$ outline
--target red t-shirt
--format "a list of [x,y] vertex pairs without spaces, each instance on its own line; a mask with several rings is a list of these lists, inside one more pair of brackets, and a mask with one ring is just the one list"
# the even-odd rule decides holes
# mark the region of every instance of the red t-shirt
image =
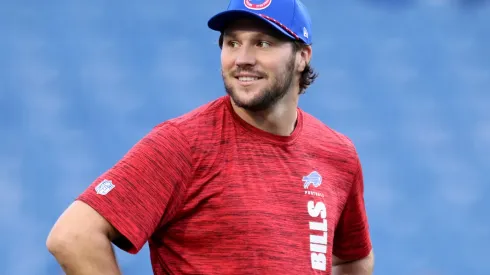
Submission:
[[331,274],[332,254],[343,259],[352,260],[367,256],[371,248],[363,196],[363,179],[361,167],[354,145],[347,137],[329,128],[317,119],[298,108],[297,126],[290,136],[277,136],[250,126],[233,112],[229,96],[224,96],[182,116],[161,123],[143,138],[114,166],[100,176],[78,199],[88,204],[101,214],[126,238],[127,242],[114,242],[117,246],[130,253],[137,253],[148,240],[154,274]]

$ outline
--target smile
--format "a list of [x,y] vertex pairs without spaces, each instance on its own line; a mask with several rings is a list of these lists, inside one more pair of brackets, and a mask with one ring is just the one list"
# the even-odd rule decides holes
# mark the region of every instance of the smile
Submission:
[[248,76],[244,76],[242,77],[237,77],[238,80],[242,82],[249,82],[256,81],[262,78],[258,77],[252,77]]
[[247,87],[255,84],[259,82],[262,78],[260,77],[242,76],[240,77],[236,77],[237,81],[238,79],[238,84],[243,87]]

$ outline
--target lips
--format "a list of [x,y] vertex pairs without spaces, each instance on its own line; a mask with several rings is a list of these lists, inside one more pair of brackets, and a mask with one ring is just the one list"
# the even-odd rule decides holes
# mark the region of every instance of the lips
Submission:
[[242,83],[248,83],[252,82],[257,81],[263,78],[260,74],[254,73],[248,73],[240,72],[242,73],[238,73],[234,74],[234,77]]
[[246,82],[256,81],[262,78],[258,77],[259,76],[239,76],[237,77],[236,77],[239,81]]

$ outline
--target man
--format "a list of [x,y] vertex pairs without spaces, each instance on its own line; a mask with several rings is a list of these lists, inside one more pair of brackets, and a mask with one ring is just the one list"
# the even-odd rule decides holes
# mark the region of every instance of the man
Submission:
[[231,0],[228,10],[211,18],[208,23],[210,28],[220,32],[222,74],[227,94],[184,115],[161,123],[137,143],[120,161],[94,181],[61,216],[54,226],[47,240],[47,247],[68,274],[120,274],[111,243],[130,253],[137,253],[148,240],[154,274],[372,274],[373,257],[363,196],[363,179],[361,166],[354,145],[347,137],[329,128],[297,106],[299,97],[317,77],[310,65],[312,33],[310,19],[306,9],[298,0]]

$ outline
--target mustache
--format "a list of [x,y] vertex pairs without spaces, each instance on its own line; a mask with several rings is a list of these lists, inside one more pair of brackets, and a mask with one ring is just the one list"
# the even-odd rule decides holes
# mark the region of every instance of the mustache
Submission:
[[264,78],[267,76],[265,73],[259,71],[247,69],[235,69],[230,72],[229,75],[234,77],[238,75],[239,74],[249,74],[258,76]]

